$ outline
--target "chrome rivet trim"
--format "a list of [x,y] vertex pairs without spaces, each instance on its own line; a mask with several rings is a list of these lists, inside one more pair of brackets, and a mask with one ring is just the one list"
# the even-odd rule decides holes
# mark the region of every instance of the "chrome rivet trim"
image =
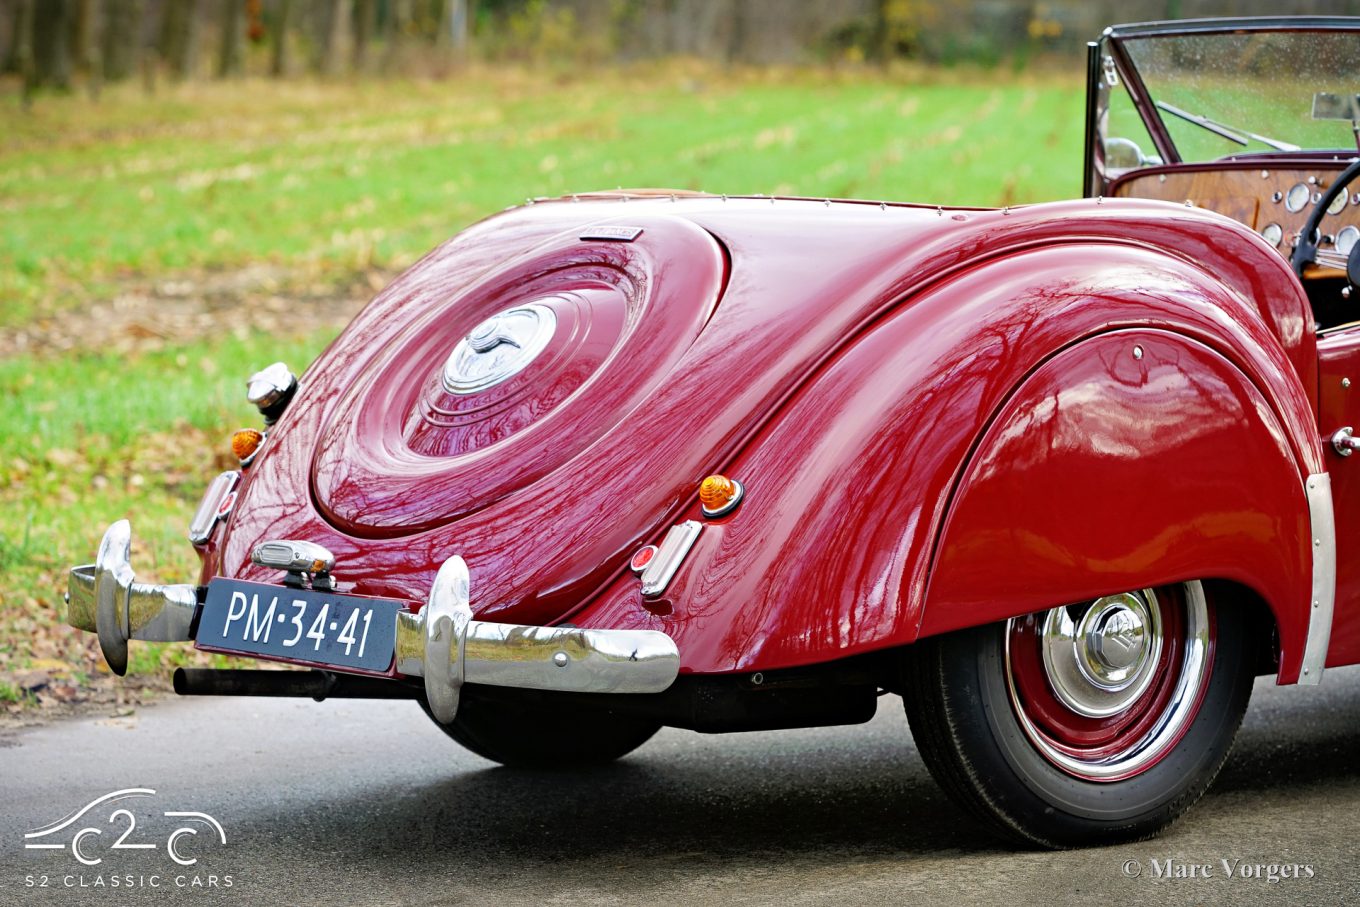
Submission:
[[1349,388],[1351,385],[1351,380],[1347,377],[1343,377],[1341,380],[1341,386],[1344,388]]
[[1143,348],[1139,345],[1134,345],[1132,353],[1134,360],[1142,360],[1144,353]]
[[564,651],[557,651],[552,657],[553,664],[560,668],[565,668],[569,662],[569,656]]
[[1261,172],[1261,178],[1265,179],[1269,178],[1269,171],[1263,169]]

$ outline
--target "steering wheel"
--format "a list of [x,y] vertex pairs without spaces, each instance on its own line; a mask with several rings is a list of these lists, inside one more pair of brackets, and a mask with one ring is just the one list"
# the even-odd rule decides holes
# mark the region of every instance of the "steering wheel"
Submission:
[[1331,203],[1360,175],[1360,158],[1357,158],[1344,170],[1327,190],[1323,192],[1319,200],[1314,206],[1301,232],[1296,246],[1290,258],[1290,263],[1296,275],[1302,279],[1304,267],[1315,260],[1319,242],[1318,229],[1322,219]]

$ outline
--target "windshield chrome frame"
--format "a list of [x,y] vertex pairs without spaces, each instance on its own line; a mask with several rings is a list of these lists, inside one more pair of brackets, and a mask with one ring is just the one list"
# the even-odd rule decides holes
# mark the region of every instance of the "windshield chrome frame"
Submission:
[[[1088,197],[1102,194],[1112,181],[1103,168],[1101,122],[1108,107],[1108,87],[1103,84],[1102,62],[1106,55],[1113,59],[1116,72],[1149,134],[1156,151],[1166,166],[1184,163],[1182,157],[1125,46],[1126,40],[1153,37],[1174,37],[1201,34],[1228,34],[1250,32],[1312,32],[1343,31],[1360,32],[1360,17],[1317,16],[1269,17],[1172,20],[1111,26],[1103,32],[1099,41],[1088,44],[1087,99],[1084,174],[1085,193]],[[1315,149],[1305,153],[1323,156],[1340,149]]]

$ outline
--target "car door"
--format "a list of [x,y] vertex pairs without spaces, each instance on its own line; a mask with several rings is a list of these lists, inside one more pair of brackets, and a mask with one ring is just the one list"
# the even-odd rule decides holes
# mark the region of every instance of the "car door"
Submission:
[[1324,440],[1336,518],[1336,592],[1334,617],[1327,662],[1328,666],[1354,663],[1360,660],[1360,572],[1360,532],[1347,529],[1353,522],[1351,518],[1360,508],[1360,456],[1341,456],[1329,440],[1334,433],[1348,427],[1360,434],[1360,321],[1328,330],[1318,337],[1319,373],[1319,427]]

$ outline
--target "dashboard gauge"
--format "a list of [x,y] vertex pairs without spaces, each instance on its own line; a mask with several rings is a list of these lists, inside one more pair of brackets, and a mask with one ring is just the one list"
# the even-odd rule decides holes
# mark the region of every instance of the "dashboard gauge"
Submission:
[[1345,209],[1348,201],[1347,193],[1340,193],[1327,208],[1327,213],[1331,215],[1336,215]]
[[1360,238],[1360,229],[1353,225],[1344,227],[1336,236],[1335,243],[1335,248],[1337,252],[1343,255],[1349,255],[1352,249]]
[[1285,197],[1285,203],[1286,209],[1292,213],[1300,212],[1308,202],[1310,197],[1310,192],[1309,188],[1306,184],[1299,182],[1292,186],[1288,191]]
[[[1278,223],[1269,223],[1261,231],[1261,235],[1267,242],[1273,246],[1278,247],[1283,237],[1283,229]],[[1347,228],[1351,230],[1356,228]]]

